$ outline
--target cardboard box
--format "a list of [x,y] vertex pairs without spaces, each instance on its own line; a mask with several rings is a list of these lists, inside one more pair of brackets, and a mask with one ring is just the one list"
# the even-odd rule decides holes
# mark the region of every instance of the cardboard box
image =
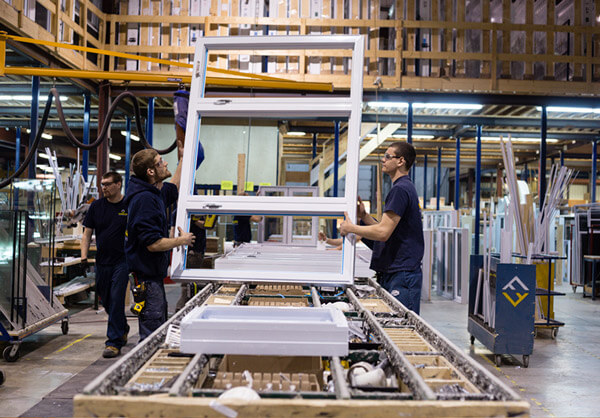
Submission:
[[246,371],[252,375],[252,387],[258,391],[264,390],[285,391],[320,391],[323,386],[323,369],[321,357],[264,356],[225,355],[219,368],[212,387],[219,390],[248,384]]

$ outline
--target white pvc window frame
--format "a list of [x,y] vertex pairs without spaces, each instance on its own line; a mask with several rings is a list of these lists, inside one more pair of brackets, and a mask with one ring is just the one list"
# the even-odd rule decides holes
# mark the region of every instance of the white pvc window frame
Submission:
[[[342,216],[346,211],[352,220],[356,219],[356,200],[358,184],[359,149],[363,81],[364,37],[357,35],[325,36],[204,37],[198,40],[194,57],[194,66],[190,96],[184,153],[176,222],[176,226],[188,232],[190,216],[194,214],[236,214],[334,216]],[[348,143],[346,159],[345,197],[278,197],[193,195],[195,168],[201,117],[264,117],[267,114],[269,118],[324,117],[348,119]],[[214,50],[254,51],[261,50],[303,50],[308,49],[352,50],[350,96],[328,97],[315,97],[205,98],[204,91],[208,53]],[[181,248],[174,249],[171,266],[171,278],[178,280],[185,280],[245,282],[284,282],[323,285],[349,285],[353,284],[355,252],[354,240],[344,239],[342,268],[339,273],[310,273],[298,271],[288,271],[220,270],[185,268],[186,251]]]
[[[311,217],[311,232],[308,240],[294,240],[293,230],[294,216],[282,218],[282,241],[279,242],[275,241],[271,242],[265,240],[269,237],[265,237],[266,219],[264,217],[258,225],[258,242],[268,245],[306,246],[316,246],[318,237],[319,217]],[[263,196],[267,193],[278,192],[283,194],[283,196],[294,196],[297,194],[307,194],[313,197],[318,197],[318,187],[312,186],[260,186],[257,196]]]

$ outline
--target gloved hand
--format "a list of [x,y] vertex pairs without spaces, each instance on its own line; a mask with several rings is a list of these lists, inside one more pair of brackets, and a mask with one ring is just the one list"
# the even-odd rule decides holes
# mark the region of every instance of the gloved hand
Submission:
[[86,276],[90,273],[91,269],[90,265],[87,258],[82,258],[80,262],[81,268],[84,276]]

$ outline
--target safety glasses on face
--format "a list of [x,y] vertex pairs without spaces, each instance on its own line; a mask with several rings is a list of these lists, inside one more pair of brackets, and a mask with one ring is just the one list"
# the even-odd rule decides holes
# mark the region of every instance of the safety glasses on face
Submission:
[[101,182],[101,188],[106,188],[116,183],[112,181],[107,181],[109,182]]
[[396,158],[401,158],[403,157],[391,155],[387,153],[386,152],[383,156],[384,160],[390,160]]
[[155,163],[155,167],[159,168],[165,165],[165,162],[162,157],[161,157],[159,161]]

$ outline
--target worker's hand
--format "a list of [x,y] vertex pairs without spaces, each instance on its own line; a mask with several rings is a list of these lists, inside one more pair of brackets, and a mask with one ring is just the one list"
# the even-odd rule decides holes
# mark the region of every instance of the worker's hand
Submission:
[[318,237],[319,241],[326,241],[327,239],[327,237],[323,232],[319,231]]
[[82,274],[87,277],[87,276],[90,272],[91,269],[87,258],[82,258],[80,262]]
[[354,223],[351,221],[347,212],[344,213],[345,217],[344,221],[341,223],[340,228],[340,234],[344,237],[353,232]]
[[193,233],[184,232],[182,228],[178,226],[178,231],[180,236],[180,240],[182,241],[181,245],[186,245],[188,246],[193,244],[195,240],[195,237]]
[[178,161],[181,161],[182,157],[183,159],[184,146],[184,142],[180,140],[177,140],[177,151]]
[[365,206],[360,196],[358,196],[357,207],[357,219],[363,220],[366,215],[367,215]]

